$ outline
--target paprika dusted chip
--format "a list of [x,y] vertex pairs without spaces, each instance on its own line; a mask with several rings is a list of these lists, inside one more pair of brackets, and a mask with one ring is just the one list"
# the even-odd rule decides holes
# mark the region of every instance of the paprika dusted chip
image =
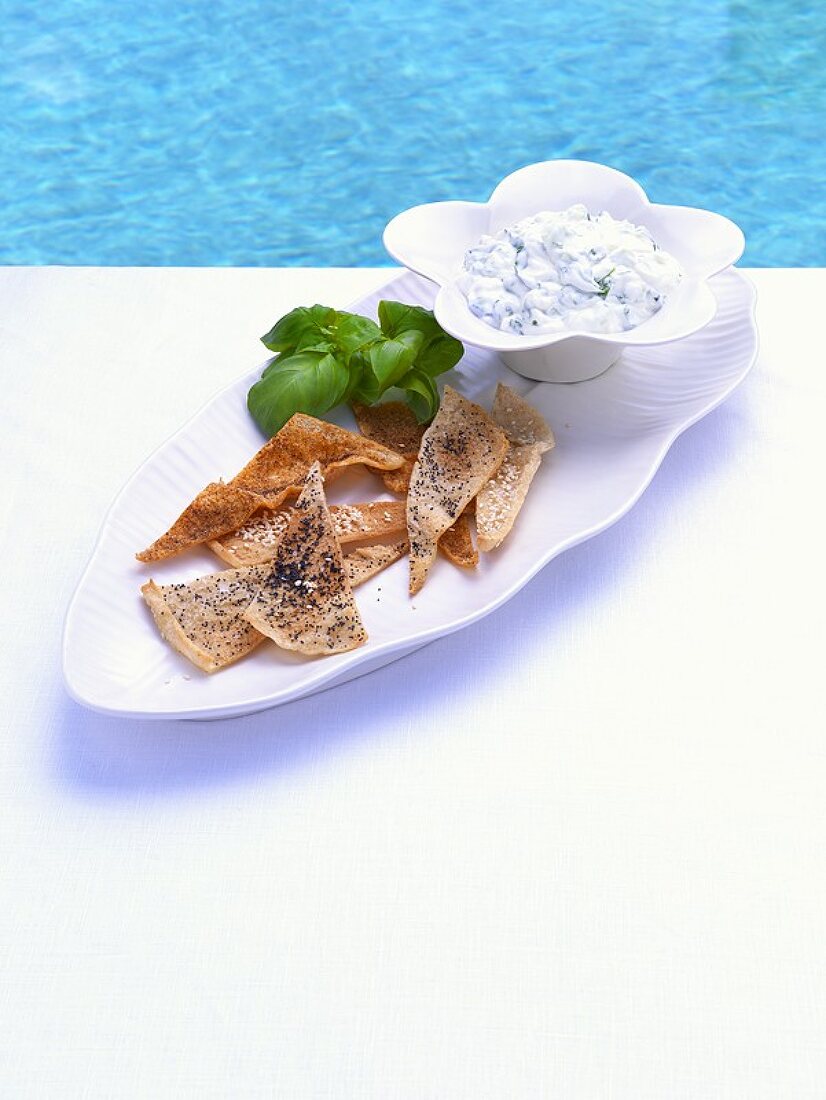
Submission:
[[286,499],[298,495],[310,465],[318,460],[324,473],[359,463],[382,470],[398,469],[405,462],[401,455],[363,436],[298,412],[283,427],[228,484],[212,483],[196,497],[165,534],[136,556],[144,562],[161,560],[194,545],[218,538],[236,530],[261,508],[277,509]]
[[169,530],[145,550],[135,555],[140,561],[149,562],[161,560],[226,531],[234,530],[267,502],[250,490],[221,482],[213,482],[208,485],[186,508]]
[[479,555],[473,541],[469,519],[467,512],[463,512],[456,521],[441,537],[438,542],[438,548],[452,563],[462,568],[473,568],[478,564]]
[[388,402],[372,406],[355,403],[352,407],[359,429],[364,435],[402,455],[405,463],[397,469],[383,472],[381,476],[386,486],[390,491],[402,494],[407,492],[412,471],[425,429],[418,421],[409,406],[403,402]]

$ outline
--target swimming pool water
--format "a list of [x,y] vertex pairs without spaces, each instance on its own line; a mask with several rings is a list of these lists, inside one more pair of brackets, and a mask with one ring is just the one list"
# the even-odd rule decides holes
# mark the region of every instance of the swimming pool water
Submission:
[[418,202],[450,198],[484,200],[499,178],[526,163],[556,157],[586,158],[611,164],[640,179],[653,201],[708,206],[739,222],[748,237],[745,263],[755,266],[826,265],[826,65],[826,6],[783,0],[589,0],[524,0],[513,6],[487,0],[359,0],[353,4],[224,0],[112,4],[110,0],[55,0],[43,5],[1,0],[4,64],[0,78],[0,263],[211,265],[370,265],[390,262],[381,245],[382,226],[399,210]]

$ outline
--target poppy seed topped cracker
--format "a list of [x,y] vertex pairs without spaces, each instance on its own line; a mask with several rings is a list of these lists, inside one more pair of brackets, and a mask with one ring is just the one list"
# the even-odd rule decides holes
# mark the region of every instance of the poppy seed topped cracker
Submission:
[[363,644],[368,639],[353,596],[352,589],[325,497],[319,463],[313,463],[286,530],[278,542],[276,555],[253,602],[243,615],[250,624],[284,648],[312,655],[346,652]]
[[439,538],[451,527],[482,487],[496,472],[503,461],[509,445],[506,435],[482,407],[468,400],[450,387],[446,387],[439,411],[424,435],[411,478],[407,507],[407,516],[410,545],[410,593],[414,594],[421,589],[435,557]]

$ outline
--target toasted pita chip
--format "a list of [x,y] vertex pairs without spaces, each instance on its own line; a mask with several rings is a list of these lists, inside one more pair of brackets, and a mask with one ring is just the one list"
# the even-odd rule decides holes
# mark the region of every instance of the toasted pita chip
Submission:
[[315,462],[311,468],[286,530],[278,542],[276,555],[256,597],[244,613],[244,619],[283,648],[309,654],[329,654],[345,652],[361,645],[368,639],[358,611],[326,501],[319,463]]
[[169,530],[148,548],[135,556],[143,562],[157,561],[172,555],[185,548],[205,541],[219,532],[234,530],[259,508],[267,503],[251,491],[221,482],[215,482],[210,484],[191,502]]
[[260,566],[211,574],[185,584],[158,585],[152,579],[142,586],[141,591],[162,636],[172,647],[203,671],[212,673],[238,660],[263,641],[263,636],[241,616],[252,601],[268,572],[268,568]]
[[402,496],[408,494],[411,475],[415,463],[416,455],[404,456],[404,462],[402,466],[395,470],[382,472],[380,476],[388,490]]
[[474,568],[478,564],[479,554],[473,542],[468,514],[467,510],[460,515],[456,521],[439,539],[438,548],[452,563],[462,568]]
[[329,422],[301,413],[296,413],[254,457],[234,479],[232,483],[267,496],[280,494],[284,485],[301,487],[312,463],[318,461],[325,476],[329,470],[361,463],[381,470],[398,468],[402,463],[402,455],[389,448]]
[[532,480],[540,464],[543,451],[540,444],[531,444],[523,446],[511,446],[499,471],[480,491],[476,501],[476,521],[478,545],[481,551],[488,552],[497,548],[511,530],[523,503]]
[[376,501],[367,503],[334,505],[330,509],[337,538],[342,545],[366,541],[376,542],[406,533],[406,504],[401,501]]
[[357,423],[362,434],[403,455],[404,465],[395,470],[383,472],[381,476],[388,490],[403,495],[408,491],[410,478],[425,429],[417,420],[409,406],[402,402],[387,402],[379,405],[368,406],[356,403],[352,406]]
[[407,552],[409,545],[406,539],[393,544],[365,546],[355,549],[344,555],[344,562],[349,578],[351,586],[355,587],[364,583],[385,568],[402,557]]
[[[285,509],[277,512],[267,510],[257,513],[238,530],[207,543],[217,556],[232,566],[241,566],[265,562],[274,558],[278,540],[287,528],[293,509]],[[343,545],[359,541],[384,539],[394,537],[406,531],[406,516],[405,503],[398,501],[377,501],[346,505],[334,505],[329,508],[339,543]]]
[[277,511],[263,510],[250,517],[245,524],[235,531],[208,541],[207,545],[221,560],[234,567],[240,567],[267,562],[275,556],[278,541],[286,529],[293,512],[292,507]]
[[365,436],[394,451],[403,454],[417,454],[424,428],[417,420],[411,408],[405,402],[392,401],[370,406],[355,402],[352,407],[359,429]]
[[216,539],[237,529],[262,507],[275,510],[288,498],[298,495],[304,478],[312,462],[318,460],[324,472],[360,463],[382,470],[397,469],[405,462],[401,455],[362,436],[304,414],[296,413],[281,429],[228,484],[213,483],[198,495],[164,535],[136,557],[145,562],[163,559],[196,544]]
[[[151,580],[141,587],[141,591],[163,637],[175,649],[203,671],[211,673],[233,663],[254,649],[265,637],[240,614],[251,604],[269,571],[268,567],[257,565],[210,574],[185,584],[158,585]],[[352,588],[358,587],[407,553],[408,544],[405,540],[392,544],[360,547],[345,555],[343,560]]]
[[542,454],[551,449],[555,442],[551,430],[540,414],[512,389],[501,383],[497,387],[491,415],[504,430],[511,444],[504,461],[497,473],[481,490],[476,500],[476,523],[479,549],[487,553],[497,548],[511,530],[524,501],[533,478],[540,465]]
[[410,565],[410,591],[412,595],[420,590],[435,557],[438,540],[456,520],[480,489],[498,470],[508,449],[507,437],[481,407],[463,397],[450,387],[446,387],[439,411],[424,436],[411,479],[407,507],[408,530],[411,544]]
[[514,390],[500,382],[497,386],[490,417],[502,428],[512,445],[538,445],[542,452],[549,450],[555,445],[553,433],[541,414],[527,402]]

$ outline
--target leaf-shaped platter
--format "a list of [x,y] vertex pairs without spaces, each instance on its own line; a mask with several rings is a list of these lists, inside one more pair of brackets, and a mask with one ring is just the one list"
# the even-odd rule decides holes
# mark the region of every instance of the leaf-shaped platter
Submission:
[[[217,395],[140,467],[113,503],[69,608],[64,629],[63,664],[67,689],[76,700],[98,711],[139,718],[222,718],[263,710],[358,677],[489,614],[516,593],[554,556],[607,528],[632,507],[651,480],[675,437],[721,402],[746,375],[757,357],[754,290],[742,273],[731,267],[710,281],[719,306],[714,321],[699,333],[669,345],[629,350],[601,377],[574,384],[532,383],[510,372],[493,352],[470,347],[457,367],[440,379],[488,407],[499,379],[518,390],[543,414],[553,429],[558,445],[545,458],[512,533],[498,550],[483,557],[476,571],[461,570],[440,557],[422,591],[411,600],[407,592],[407,561],[400,561],[355,592],[370,641],[358,650],[330,657],[304,658],[265,644],[237,664],[211,676],[200,672],[163,643],[139,594],[140,585],[151,576],[161,583],[186,580],[223,567],[207,550],[196,550],[148,567],[133,556],[162,532],[207,482],[235,474],[264,442],[246,410],[246,392],[260,374],[260,365]],[[380,299],[388,298],[431,307],[437,287],[407,271],[350,308],[374,316]],[[330,501],[388,497],[376,476],[363,471],[344,476],[331,486]],[[348,412],[342,410],[337,422],[356,429]]]

